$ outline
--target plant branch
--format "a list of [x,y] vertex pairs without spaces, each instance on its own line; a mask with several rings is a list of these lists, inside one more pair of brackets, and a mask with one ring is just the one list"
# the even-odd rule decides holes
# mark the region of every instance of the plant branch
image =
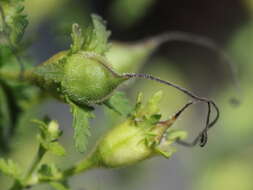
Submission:
[[42,146],[40,143],[35,159],[34,157],[34,159],[33,163],[32,163],[30,168],[25,176],[23,180],[21,180],[21,182],[16,180],[12,186],[9,190],[21,190],[25,188],[30,186],[29,183],[30,180],[34,172],[38,166],[44,156],[46,152],[46,151]]

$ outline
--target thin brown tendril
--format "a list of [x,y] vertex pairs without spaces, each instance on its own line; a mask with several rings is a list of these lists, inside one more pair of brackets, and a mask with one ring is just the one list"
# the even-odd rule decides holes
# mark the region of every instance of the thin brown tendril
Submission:
[[[217,121],[218,121],[220,113],[219,110],[218,106],[212,100],[202,97],[196,95],[190,91],[173,83],[166,81],[148,74],[143,74],[129,73],[125,73],[127,74],[123,74],[122,77],[131,78],[142,78],[151,80],[156,81],[163,84],[170,86],[186,94],[197,101],[206,103],[208,106],[208,112],[206,121],[206,125],[205,127],[195,139],[190,143],[179,140],[176,142],[178,143],[185,146],[195,146],[200,140],[200,146],[202,147],[206,144],[207,140],[207,131],[213,126],[214,126]],[[212,105],[216,112],[216,115],[214,119],[210,122],[211,110],[211,105]],[[187,105],[186,107],[190,106],[186,104]],[[180,111],[179,115],[181,113]]]
[[[199,46],[204,47],[218,54],[221,59],[223,60],[222,62],[228,66],[230,71],[231,71],[231,75],[232,81],[235,86],[236,90],[236,93],[241,93],[238,77],[238,73],[234,63],[233,62],[229,56],[224,52],[222,48],[217,45],[213,40],[207,37],[196,35],[190,33],[178,31],[169,31],[171,32],[166,32],[162,34],[152,38],[145,40],[148,42],[153,42],[158,47],[164,44],[169,42],[176,41],[184,42],[194,44]],[[230,99],[230,103],[236,105],[240,104],[240,100],[237,98],[233,97]]]

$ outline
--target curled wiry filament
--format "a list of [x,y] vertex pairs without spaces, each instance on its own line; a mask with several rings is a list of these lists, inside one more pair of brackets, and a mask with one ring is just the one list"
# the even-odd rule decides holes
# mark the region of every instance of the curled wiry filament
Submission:
[[[200,140],[200,146],[202,147],[206,144],[207,140],[207,131],[218,121],[220,113],[219,110],[218,106],[216,105],[214,101],[203,97],[198,96],[186,89],[168,81],[166,81],[148,74],[143,74],[129,73],[128,73],[121,75],[127,78],[142,78],[151,80],[156,81],[163,84],[170,86],[186,94],[197,101],[206,103],[208,106],[208,111],[205,128],[201,131],[199,135],[190,143],[179,140],[178,139],[178,143],[187,146],[195,146]],[[212,121],[210,123],[211,109],[211,105],[212,105],[216,112],[216,115]],[[186,104],[188,108],[189,105]]]

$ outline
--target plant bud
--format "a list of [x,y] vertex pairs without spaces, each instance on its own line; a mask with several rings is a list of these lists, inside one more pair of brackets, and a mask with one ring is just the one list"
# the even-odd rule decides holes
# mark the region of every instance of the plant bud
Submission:
[[52,120],[48,125],[48,131],[50,135],[53,139],[55,139],[59,138],[59,137],[61,134],[62,133],[59,127],[59,124],[54,120]]

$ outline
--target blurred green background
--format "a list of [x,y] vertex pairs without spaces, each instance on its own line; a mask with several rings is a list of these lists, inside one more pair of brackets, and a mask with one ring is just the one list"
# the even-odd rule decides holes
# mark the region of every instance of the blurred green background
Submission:
[[[252,162],[253,152],[253,119],[252,115],[253,99],[253,52],[253,0],[222,0],[218,1],[204,0],[25,0],[25,9],[30,23],[26,33],[26,39],[32,39],[32,45],[29,49],[29,55],[38,63],[44,61],[58,51],[68,48],[70,41],[70,32],[72,23],[76,22],[82,25],[86,25],[91,13],[99,14],[107,21],[108,27],[112,32],[111,40],[130,42],[143,39],[172,30],[183,31],[209,37],[215,41],[229,54],[238,70],[238,77],[240,81],[241,90],[234,88],[228,66],[224,65],[216,54],[206,49],[186,43],[178,42],[168,43],[159,48],[143,65],[140,72],[152,74],[166,80],[172,81],[195,92],[200,95],[210,97],[217,101],[221,111],[221,118],[214,129],[210,131],[209,142],[205,148],[187,148],[178,146],[178,151],[171,159],[155,158],[132,167],[112,170],[94,170],[71,179],[70,183],[73,190],[125,190],[129,189],[136,190],[215,190],[220,189],[239,190],[253,190],[253,166]],[[52,118],[58,120],[64,131],[61,141],[67,147],[68,155],[67,159],[48,156],[44,159],[56,160],[60,166],[65,167],[84,156],[75,151],[72,138],[71,117],[67,106],[56,101],[50,100],[35,110],[38,115],[48,114]],[[124,88],[133,102],[139,91],[143,92],[146,99],[161,88],[165,93],[161,107],[163,116],[170,116],[188,100],[186,96],[171,88],[147,80],[137,80]],[[24,167],[30,164],[36,149],[36,130],[28,123],[18,130],[18,136],[15,140],[11,154]],[[176,124],[175,128],[183,128],[190,132],[190,140],[197,134],[204,122],[205,110],[203,106],[199,105],[186,112]],[[90,142],[90,147],[115,121],[111,121],[112,113],[104,113],[99,107],[96,111],[97,118],[92,121],[92,136]],[[241,105],[236,107],[229,104],[229,99],[237,95],[241,100]],[[8,178],[0,176],[0,189],[6,189],[10,182]],[[45,185],[41,185],[32,189],[37,190],[46,190],[51,188]]]

